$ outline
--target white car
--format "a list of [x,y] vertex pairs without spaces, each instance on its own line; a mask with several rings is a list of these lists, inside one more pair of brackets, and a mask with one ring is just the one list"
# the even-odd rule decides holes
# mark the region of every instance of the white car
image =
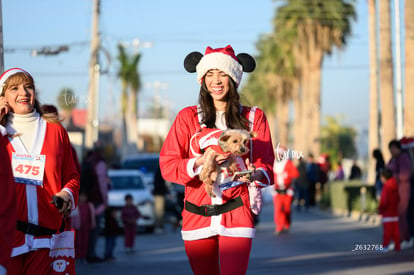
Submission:
[[[125,197],[128,193],[132,195],[134,203],[137,207],[142,216],[137,220],[138,227],[138,231],[153,232],[155,224],[154,199],[152,193],[144,182],[144,174],[137,170],[127,170],[121,169],[119,170],[109,170],[108,175],[111,180],[112,186],[108,193],[108,202],[109,206],[121,209],[125,204]],[[122,226],[121,217],[121,211],[118,211],[117,215],[121,226]]]

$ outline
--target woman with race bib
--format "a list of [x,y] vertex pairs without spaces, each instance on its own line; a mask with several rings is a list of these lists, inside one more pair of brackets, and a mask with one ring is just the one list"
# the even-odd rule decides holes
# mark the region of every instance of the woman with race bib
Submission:
[[75,274],[75,268],[73,263],[74,251],[74,233],[70,231],[64,231],[65,226],[64,219],[75,207],[78,201],[79,183],[80,176],[67,133],[55,115],[48,116],[42,114],[40,103],[36,100],[36,92],[33,77],[25,70],[18,68],[13,68],[4,72],[0,77],[0,130],[7,135],[8,139],[6,147],[10,157],[16,191],[17,211],[16,231],[12,253],[7,269],[8,274],[63,274]]

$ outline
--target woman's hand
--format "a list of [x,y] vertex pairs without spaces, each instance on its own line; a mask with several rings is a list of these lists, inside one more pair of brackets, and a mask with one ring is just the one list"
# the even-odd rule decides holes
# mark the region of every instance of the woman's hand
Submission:
[[[56,206],[59,210],[59,213],[61,213],[65,216],[66,216],[70,215],[72,206],[71,198],[68,192],[62,190],[54,195],[55,198],[54,198],[52,202],[54,202]],[[61,207],[60,204],[58,207],[57,201],[59,200],[63,200]]]
[[[197,158],[195,162],[195,166],[194,169],[198,168],[198,167],[203,165],[207,158],[210,154],[214,153],[214,150],[210,148],[208,148],[203,155]],[[221,164],[222,163],[228,159],[230,155],[230,153],[224,154],[219,154],[217,153],[215,157],[215,161],[217,164]]]
[[10,111],[10,107],[7,101],[4,96],[0,96],[0,120],[2,120],[5,115]]
[[247,158],[245,162],[246,164],[247,169],[253,171],[251,175],[250,176],[248,181],[260,181],[264,178],[264,174],[263,174],[262,170],[257,170],[254,164],[249,162],[251,161]]

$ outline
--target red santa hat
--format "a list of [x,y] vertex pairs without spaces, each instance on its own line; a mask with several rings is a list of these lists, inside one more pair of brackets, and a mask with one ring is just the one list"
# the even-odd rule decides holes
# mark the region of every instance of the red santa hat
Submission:
[[241,53],[236,56],[232,47],[229,45],[223,48],[218,48],[214,49],[207,46],[204,56],[199,52],[193,52],[187,55],[184,61],[184,67],[189,73],[197,72],[197,81],[201,84],[204,75],[211,69],[218,69],[224,72],[233,79],[237,86],[240,84],[243,72],[252,72],[255,68],[255,62],[252,56],[245,53]]
[[414,137],[404,137],[402,138],[401,138],[400,142],[402,150],[403,149],[414,148]]
[[13,68],[6,70],[0,77],[0,95],[3,95],[3,88],[7,79],[11,76],[17,73],[24,73],[30,76],[30,74],[26,71],[20,68]]

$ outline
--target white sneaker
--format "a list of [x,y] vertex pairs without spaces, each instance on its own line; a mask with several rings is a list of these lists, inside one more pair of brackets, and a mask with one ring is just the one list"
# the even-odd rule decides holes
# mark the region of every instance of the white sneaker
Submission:
[[393,251],[395,248],[395,244],[396,243],[392,242],[386,247],[388,250],[389,251]]
[[410,248],[410,245],[408,241],[405,240],[401,242],[401,250],[404,250]]

